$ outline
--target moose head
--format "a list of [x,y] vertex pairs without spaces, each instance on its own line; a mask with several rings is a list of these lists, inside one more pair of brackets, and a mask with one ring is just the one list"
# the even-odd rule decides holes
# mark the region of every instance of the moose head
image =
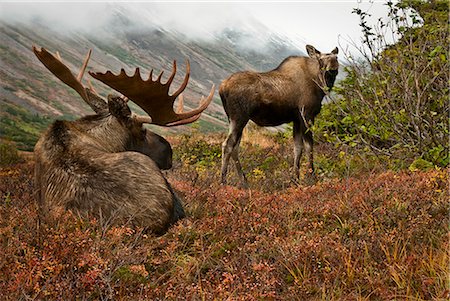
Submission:
[[335,80],[338,73],[339,63],[337,57],[338,52],[338,48],[336,47],[329,53],[323,53],[318,50],[314,47],[310,45],[306,45],[306,49],[309,56],[317,61],[320,69],[321,70],[320,75],[320,80],[322,88],[325,89],[330,90],[334,85]]

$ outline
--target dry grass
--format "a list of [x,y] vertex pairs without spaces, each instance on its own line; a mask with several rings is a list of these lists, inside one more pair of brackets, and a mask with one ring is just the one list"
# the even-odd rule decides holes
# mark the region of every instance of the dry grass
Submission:
[[2,195],[0,230],[0,290],[5,300],[31,299],[42,300],[103,300],[335,300],[447,300],[449,296],[448,170],[410,171],[392,172],[368,163],[364,168],[357,164],[358,158],[342,158],[345,162],[338,163],[339,154],[326,154],[329,161],[321,174],[319,183],[313,186],[296,185],[290,182],[288,173],[290,144],[279,145],[276,150],[269,145],[261,147],[243,144],[243,164],[248,171],[265,159],[262,154],[270,154],[273,158],[258,175],[250,171],[251,191],[218,184],[220,139],[207,140],[196,138],[174,138],[176,164],[168,179],[183,198],[188,216],[173,227],[163,236],[155,237],[126,226],[111,227],[98,220],[83,220],[65,211],[57,217],[39,217],[32,195],[32,162],[0,169],[0,188]]

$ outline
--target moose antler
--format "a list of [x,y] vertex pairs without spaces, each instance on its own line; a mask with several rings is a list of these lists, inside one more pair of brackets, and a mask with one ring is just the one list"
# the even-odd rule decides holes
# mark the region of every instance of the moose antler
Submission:
[[[141,116],[134,114],[132,116],[137,122],[144,123],[151,123],[164,126],[173,126],[185,124],[196,121],[211,102],[214,92],[214,84],[209,95],[206,99],[202,98],[198,108],[186,113],[182,113],[183,102],[180,96],[179,105],[177,112],[174,111],[173,106],[175,100],[185,89],[189,80],[190,70],[189,62],[187,60],[187,70],[185,78],[179,89],[172,95],[168,94],[170,86],[176,74],[176,63],[174,60],[172,73],[165,85],[161,83],[163,71],[154,82],[152,78],[153,69],[147,81],[142,80],[140,75],[139,68],[136,68],[135,74],[131,77],[122,69],[119,75],[115,75],[108,71],[104,74],[100,73],[89,72],[89,74],[122,94],[126,97],[132,100],[146,112],[151,116]],[[108,106],[106,100],[100,97],[89,82],[89,87],[85,87],[82,83],[82,79],[92,51],[89,50],[77,77],[70,70],[62,61],[58,52],[55,56],[45,49],[39,50],[33,45],[33,51],[37,57],[49,71],[51,71],[57,78],[76,91],[91,108],[97,113],[108,112]]]
[[77,77],[70,70],[62,61],[58,53],[56,53],[56,57],[45,49],[38,50],[34,45],[33,47],[33,51],[38,59],[40,60],[45,67],[64,83],[76,91],[83,99],[97,114],[108,110],[108,108],[105,100],[98,95],[92,88],[87,88],[83,86],[82,81],[83,76],[92,52],[93,51],[89,50]]
[[169,89],[176,73],[176,61],[174,60],[172,73],[166,83],[161,82],[163,71],[154,82],[152,78],[153,68],[150,72],[149,78],[145,80],[142,79],[139,68],[136,68],[133,76],[128,76],[123,68],[118,75],[114,75],[111,71],[100,73],[88,72],[91,76],[107,85],[126,96],[140,107],[151,116],[153,124],[165,126],[173,126],[185,124],[193,122],[197,120],[210,103],[213,97],[215,88],[213,85],[209,95],[205,100],[202,96],[199,107],[189,112],[179,113],[175,112],[173,106],[176,99],[185,89],[188,83],[190,74],[190,65],[188,60],[186,63],[186,74],[183,82],[176,92],[169,96]]

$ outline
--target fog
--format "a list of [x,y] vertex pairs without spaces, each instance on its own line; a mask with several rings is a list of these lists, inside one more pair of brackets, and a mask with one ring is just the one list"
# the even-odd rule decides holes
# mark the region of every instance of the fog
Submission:
[[264,40],[268,30],[284,35],[300,47],[307,43],[315,46],[322,51],[331,51],[336,45],[351,50],[353,44],[359,46],[361,38],[361,31],[358,25],[359,21],[358,16],[351,13],[354,8],[358,7],[372,14],[371,21],[375,22],[378,18],[386,18],[387,10],[383,1],[327,1],[267,2],[118,2],[110,3],[104,2],[84,3],[78,2],[0,2],[0,20],[11,24],[38,21],[47,24],[55,30],[69,34],[72,30],[94,32],[108,23],[115,12],[119,11],[124,12],[131,17],[138,27],[145,28],[157,25],[169,30],[175,30],[193,39],[212,39],[225,28],[233,28],[248,31],[257,35]]

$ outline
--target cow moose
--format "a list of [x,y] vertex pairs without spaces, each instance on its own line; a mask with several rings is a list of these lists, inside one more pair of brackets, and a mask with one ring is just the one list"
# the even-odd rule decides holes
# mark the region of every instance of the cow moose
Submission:
[[[89,88],[82,85],[82,79],[92,51],[89,51],[77,78],[62,61],[58,54],[54,55],[43,48],[39,49],[33,46],[34,53],[47,69],[51,71],[57,78],[77,92],[96,114],[73,121],[56,120],[46,131],[35,146],[35,174],[36,196],[41,212],[48,212],[53,209],[60,208],[73,210],[83,215],[92,214],[115,224],[127,222],[137,225],[157,234],[165,232],[171,224],[185,216],[182,204],[163,175],[160,169],[170,169],[172,164],[172,152],[170,144],[163,138],[143,127],[145,123],[163,126],[175,126],[190,123],[197,120],[210,103],[214,93],[214,85],[207,99],[202,99],[198,108],[188,112],[175,112],[173,108],[174,102],[186,88],[190,74],[189,60],[186,64],[186,75],[179,89],[170,96],[169,89],[176,73],[176,61],[173,62],[173,71],[166,83],[161,83],[162,73],[154,81],[151,70],[148,80],[142,80],[138,67],[133,76],[128,76],[123,69],[117,76],[110,71],[103,73],[88,72],[91,76],[119,92],[125,97],[109,95],[105,101],[95,90],[89,82]],[[129,98],[149,115],[143,116],[132,113],[127,103]]]
[[230,156],[233,160],[242,184],[248,186],[247,180],[241,166],[238,156],[238,150],[244,128],[250,119],[260,126],[276,126],[286,123],[293,122],[294,149],[294,174],[296,181],[299,177],[300,161],[304,145],[309,161],[308,178],[314,181],[313,152],[313,137],[309,127],[314,121],[315,116],[320,112],[322,99],[333,86],[338,72],[339,65],[337,57],[338,51],[337,47],[330,53],[322,53],[309,44],[306,48],[309,57],[297,56],[288,57],[274,70],[262,73],[247,71],[235,73],[221,83],[219,93],[230,124],[229,133],[222,146],[222,158],[221,179],[222,185],[227,183],[227,174]]

